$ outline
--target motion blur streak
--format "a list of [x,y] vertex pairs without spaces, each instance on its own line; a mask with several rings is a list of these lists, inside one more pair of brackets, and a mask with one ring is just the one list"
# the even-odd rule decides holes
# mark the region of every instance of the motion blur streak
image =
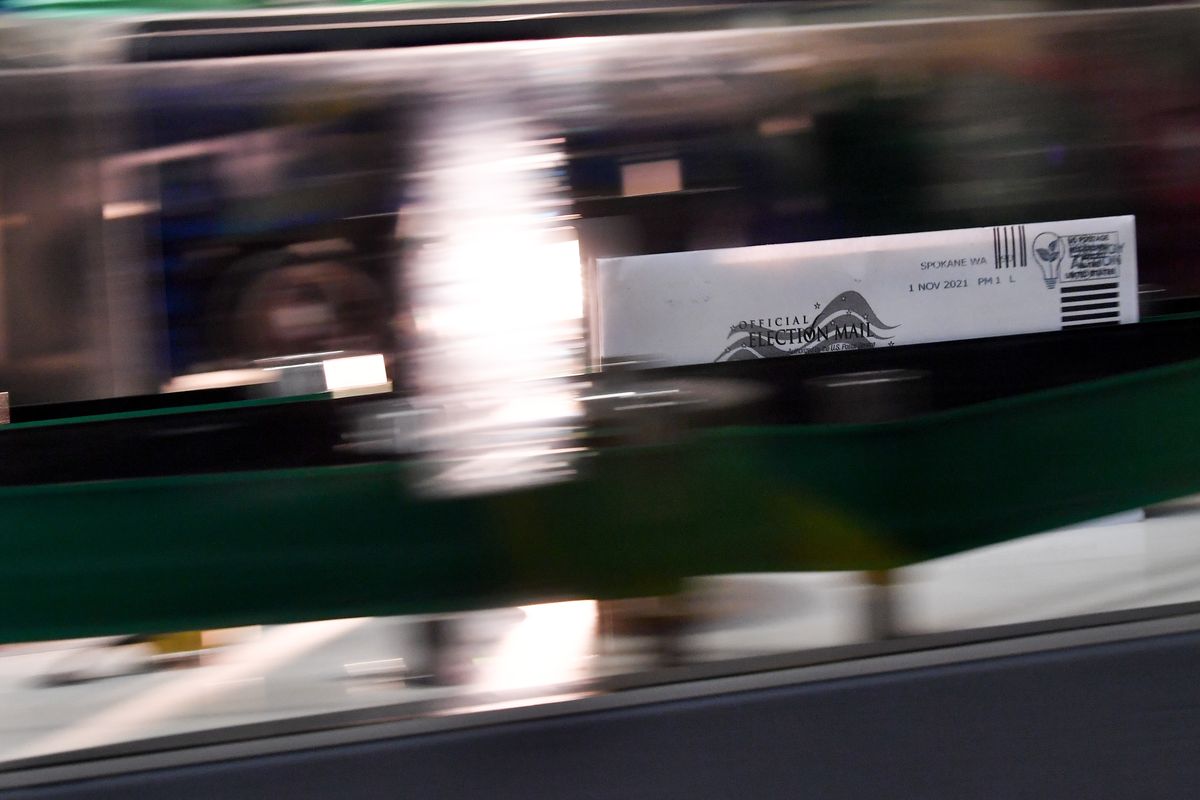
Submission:
[[424,402],[440,411],[427,435],[438,460],[426,489],[435,495],[495,491],[570,477],[573,473],[571,439],[582,414],[576,387],[567,380],[583,368],[582,281],[578,244],[574,231],[565,227],[558,171],[564,159],[553,141],[531,137],[503,104],[471,104],[461,99],[439,116],[425,145],[427,170],[419,186],[408,233],[420,242],[410,274],[418,347],[415,357],[416,380]]

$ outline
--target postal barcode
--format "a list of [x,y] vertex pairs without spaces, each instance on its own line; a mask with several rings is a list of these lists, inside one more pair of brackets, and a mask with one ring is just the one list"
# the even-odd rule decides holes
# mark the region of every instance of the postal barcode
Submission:
[[1025,226],[1005,226],[993,228],[994,260],[994,269],[1027,266],[1027,250]]
[[1064,328],[1082,328],[1115,325],[1120,323],[1120,309],[1117,283],[1105,283],[1062,287],[1061,298],[1062,324]]

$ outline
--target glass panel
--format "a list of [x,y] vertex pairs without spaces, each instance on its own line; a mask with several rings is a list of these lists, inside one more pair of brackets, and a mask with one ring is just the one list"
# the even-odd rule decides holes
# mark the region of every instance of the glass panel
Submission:
[[[0,431],[0,540],[18,556],[0,563],[0,605],[21,610],[0,628],[0,760],[8,763],[139,740],[135,749],[171,748],[183,732],[233,738],[572,698],[644,683],[826,660],[1030,630],[1029,624],[1090,625],[1080,615],[1180,613],[1200,598],[1191,569],[1199,476],[1189,445],[1200,375],[1195,359],[1197,168],[1196,9],[1155,9],[794,26],[3,72],[0,76],[0,257],[0,389],[12,392],[12,424]],[[606,364],[598,347],[599,262],[668,254],[689,265],[725,252],[728,286],[753,279],[760,247],[982,227],[1013,238],[985,243],[990,269],[1051,282],[1038,266],[1063,254],[1020,226],[1133,215],[1139,323],[963,340],[948,313],[944,341],[891,347],[882,340],[795,357],[668,366],[653,344]],[[910,11],[847,9],[840,21],[911,15]],[[1116,240],[1063,237],[1063,248],[1111,247]],[[779,314],[819,316],[782,295]],[[874,240],[853,246],[882,260],[888,247]],[[789,273],[807,281],[814,263],[800,258]],[[842,313],[869,316],[843,297]],[[678,302],[697,299],[685,279]]]

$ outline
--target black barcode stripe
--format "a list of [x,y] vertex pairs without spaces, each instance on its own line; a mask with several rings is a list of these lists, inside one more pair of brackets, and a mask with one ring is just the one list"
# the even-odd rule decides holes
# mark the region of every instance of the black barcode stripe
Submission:
[[1063,322],[1101,319],[1114,318],[1119,317],[1119,313],[1109,312],[1094,313],[1073,315],[1063,315]]
[[1061,309],[1063,313],[1070,313],[1076,311],[1100,308],[1120,308],[1120,303],[1109,300],[1099,300],[1094,302],[1062,304]]
[[1100,303],[1080,304],[1064,304],[1062,310],[1064,314],[1077,312],[1104,309],[1119,309],[1119,304],[1115,302],[1098,302]]
[[1064,293],[1075,293],[1091,291],[1108,290],[1114,290],[1118,288],[1118,283],[1108,283],[1104,284],[1097,284],[1077,286],[1064,286],[1061,291]]
[[1061,299],[1064,305],[1070,304],[1090,302],[1105,300],[1117,300],[1119,296],[1117,292],[1099,292],[1097,293],[1090,293],[1065,296]]
[[1028,247],[1025,226],[998,226],[993,228],[993,256],[995,269],[1023,266],[1028,266]]

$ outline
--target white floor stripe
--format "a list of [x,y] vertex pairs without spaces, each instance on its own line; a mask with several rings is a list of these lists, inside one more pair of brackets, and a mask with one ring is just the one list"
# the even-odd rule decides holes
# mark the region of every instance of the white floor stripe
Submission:
[[180,673],[179,677],[84,719],[69,727],[34,741],[1,756],[0,760],[20,759],[86,748],[150,735],[150,728],[156,721],[178,715],[182,709],[207,701],[239,681],[258,676],[323,644],[346,634],[369,622],[369,617],[315,622],[283,626],[269,630],[258,641],[234,647],[215,656],[212,663]]

